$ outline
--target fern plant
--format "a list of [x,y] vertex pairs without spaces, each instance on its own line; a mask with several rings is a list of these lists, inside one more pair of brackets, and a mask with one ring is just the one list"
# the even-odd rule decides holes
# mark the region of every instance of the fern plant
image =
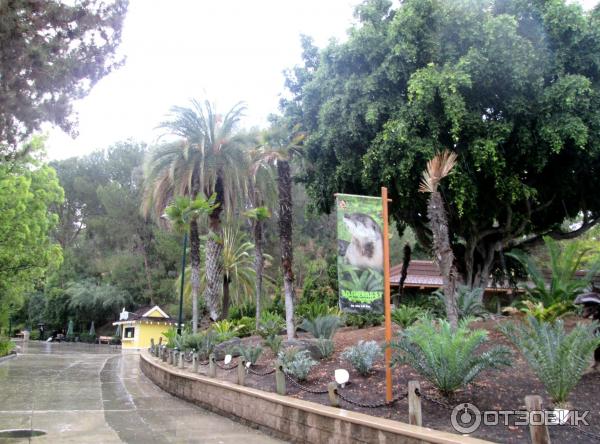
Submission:
[[342,354],[342,358],[348,360],[352,365],[360,374],[365,376],[370,373],[376,360],[380,358],[383,354],[381,348],[376,341],[366,341],[361,340],[356,345],[345,349]]
[[569,394],[578,383],[589,364],[594,351],[600,344],[600,337],[595,332],[599,324],[595,322],[585,325],[579,324],[567,334],[562,321],[544,322],[531,316],[524,322],[519,324],[513,323],[507,323],[501,326],[500,330],[521,352],[534,372],[542,382],[554,402],[559,406],[565,404]]
[[420,375],[430,382],[445,396],[449,396],[456,390],[469,384],[483,371],[489,369],[496,369],[509,363],[510,351],[505,347],[497,346],[481,353],[478,349],[487,341],[487,332],[483,330],[470,330],[465,321],[460,321],[456,329],[452,328],[449,322],[441,320],[437,323],[429,319],[424,319],[400,333],[399,340],[391,345],[397,350],[394,360],[394,364],[407,364],[414,368]]
[[242,356],[245,361],[255,365],[262,353],[263,349],[259,346],[255,346],[247,345],[249,346],[239,345],[236,349],[240,356]]
[[313,320],[305,319],[301,325],[301,328],[308,332],[314,337],[318,339],[322,338],[325,339],[332,339],[335,333],[341,324],[340,317],[333,315],[328,315],[324,316],[318,316]]
[[410,305],[400,305],[392,311],[391,315],[392,321],[404,329],[408,327],[414,323],[419,319],[429,314],[429,312],[421,307]]
[[278,360],[281,362],[284,372],[292,375],[301,381],[306,380],[310,370],[318,363],[310,357],[308,350],[301,350],[301,351],[294,347],[291,347],[281,351],[278,354]]

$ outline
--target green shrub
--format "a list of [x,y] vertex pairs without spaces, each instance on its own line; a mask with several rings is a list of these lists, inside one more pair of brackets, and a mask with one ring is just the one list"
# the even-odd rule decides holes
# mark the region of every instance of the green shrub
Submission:
[[383,315],[375,313],[369,312],[357,314],[350,314],[346,315],[346,325],[356,327],[360,329],[365,328],[372,326],[378,326],[382,324],[384,319]]
[[168,348],[175,348],[176,346],[177,331],[176,327],[172,326],[166,331],[161,334],[166,338],[166,342],[165,346]]
[[246,337],[252,335],[255,329],[255,317],[248,317],[244,316],[235,322],[237,329],[237,335],[240,337]]
[[333,340],[332,339],[322,338],[318,338],[317,341],[317,347],[323,358],[328,358],[332,356],[334,352],[335,348],[335,344]]
[[398,352],[394,359],[395,363],[407,364],[414,368],[419,374],[434,385],[446,397],[456,390],[469,384],[484,370],[498,368],[503,365],[509,365],[510,351],[504,347],[496,347],[484,352],[478,351],[479,347],[487,341],[487,332],[483,330],[470,330],[465,321],[461,321],[455,331],[448,322],[441,320],[437,323],[429,319],[425,319],[402,331],[401,330],[399,340],[392,345]]
[[527,316],[531,316],[540,321],[552,322],[567,314],[572,313],[573,309],[573,304],[562,302],[557,302],[547,307],[545,306],[543,302],[535,302],[527,300],[523,300],[518,303],[519,311],[523,313]]
[[85,332],[80,334],[80,341],[86,343],[95,343],[96,339],[96,335],[94,334],[90,335],[89,333],[85,333]]
[[[483,292],[483,288],[474,288],[470,289],[468,286],[459,285],[456,294],[456,303],[459,319],[467,318],[470,317],[475,318],[484,316],[487,312],[482,302]],[[446,299],[442,290],[436,290],[433,294],[443,302]]]
[[383,356],[381,348],[376,341],[366,341],[361,340],[354,346],[346,348],[341,355],[343,359],[348,360],[357,371],[362,375],[366,375],[371,371],[376,360]]
[[241,355],[246,362],[250,362],[254,366],[262,354],[263,349],[259,346],[255,346],[247,345],[249,346],[239,345],[237,348],[238,353]]
[[429,315],[429,312],[421,307],[409,305],[401,305],[394,309],[391,314],[392,321],[404,329],[410,326],[414,323],[419,319],[428,315]]
[[249,301],[243,304],[230,307],[229,312],[228,319],[233,320],[239,320],[244,317],[254,318],[256,314],[256,306],[254,302]]
[[329,307],[326,303],[322,302],[318,302],[313,302],[300,304],[296,306],[295,311],[296,315],[303,320],[314,321],[318,317],[330,315],[340,316],[341,313],[338,307]]
[[30,333],[30,340],[38,340],[40,339],[40,335],[39,330],[32,330]]
[[521,352],[534,372],[542,382],[554,402],[559,405],[564,404],[567,400],[569,394],[578,383],[589,364],[594,351],[600,344],[600,337],[595,333],[598,323],[594,322],[586,325],[578,324],[570,333],[566,333],[562,321],[548,322],[540,321],[530,316],[525,322],[518,324],[511,322],[501,326],[500,330]]
[[182,351],[187,351],[194,350],[198,352],[200,359],[206,359],[209,354],[213,352],[215,346],[220,342],[219,339],[218,334],[211,330],[207,330],[192,334],[188,334],[184,335],[184,340],[182,346]]
[[9,338],[1,337],[0,338],[0,357],[6,356],[6,355],[10,354],[13,349],[14,349],[15,345]]
[[268,337],[277,336],[285,326],[285,321],[279,314],[271,312],[263,312],[259,323],[259,327],[257,332],[264,340]]
[[334,335],[341,323],[340,317],[333,315],[327,315],[325,316],[318,316],[313,320],[305,319],[301,325],[302,328],[316,338],[332,339]]
[[277,335],[272,335],[274,336],[269,336],[265,338],[264,337],[263,344],[265,345],[271,349],[276,356],[278,354],[280,350],[282,345],[283,339],[282,337]]
[[209,329],[216,333],[218,342],[223,342],[231,339],[237,336],[239,328],[233,321],[227,320],[220,320],[222,321],[214,322]]
[[318,363],[310,357],[308,350],[304,350],[300,351],[294,347],[289,348],[278,353],[278,359],[281,363],[285,373],[292,375],[301,381],[306,380],[310,370]]

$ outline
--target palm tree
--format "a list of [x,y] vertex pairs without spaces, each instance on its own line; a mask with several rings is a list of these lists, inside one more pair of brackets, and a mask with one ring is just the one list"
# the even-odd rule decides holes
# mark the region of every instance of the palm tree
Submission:
[[[180,196],[175,198],[173,202],[166,209],[166,214],[176,230],[181,233],[191,229],[192,223],[197,227],[197,221],[200,216],[211,213],[216,207],[215,201],[216,197],[214,194],[207,200],[200,196],[193,200]],[[200,276],[199,272],[200,264],[200,258],[199,249],[195,253],[197,260],[197,266],[194,265],[194,261],[192,261],[191,273],[192,291],[192,327],[193,333],[197,333],[198,321],[198,299],[200,283]],[[181,317],[181,300],[180,298],[180,319]],[[184,242],[184,250],[183,254],[185,255],[185,239]],[[178,331],[182,328],[180,324]]]
[[[173,107],[167,120],[160,125],[167,133],[182,138],[179,142],[162,146],[151,152],[146,164],[146,178],[148,185],[146,189],[145,204],[146,209],[154,208],[154,213],[159,215],[174,194],[195,196],[202,192],[206,195],[215,194],[217,207],[208,215],[209,234],[205,250],[206,281],[205,298],[211,319],[215,320],[219,318],[219,298],[222,281],[220,277],[222,270],[220,266],[222,250],[221,235],[221,215],[224,210],[230,211],[237,200],[241,200],[245,194],[246,185],[239,171],[244,171],[247,160],[246,152],[242,150],[240,138],[234,135],[234,130],[246,107],[239,103],[223,116],[218,114],[211,103],[192,100],[190,107]],[[197,221],[191,221],[190,226],[191,260],[192,269],[200,270],[199,244],[199,233]],[[193,282],[194,288],[199,288],[199,271],[193,275],[198,277],[197,282]]]
[[433,245],[434,257],[441,270],[444,284],[445,303],[448,320],[452,327],[456,329],[458,322],[458,316],[455,297],[456,288],[458,283],[458,274],[454,260],[454,255],[449,241],[448,222],[443,200],[438,188],[439,182],[448,175],[456,163],[457,154],[446,150],[437,154],[428,163],[422,179],[419,192],[430,193],[428,203],[427,212],[433,237]]
[[[223,252],[221,265],[223,270],[223,287],[224,297],[222,318],[226,317],[230,302],[237,304],[241,304],[250,300],[253,290],[255,274],[252,258],[253,243],[249,242],[246,236],[238,227],[229,220],[225,225],[223,229],[222,240]],[[184,293],[187,299],[191,292],[191,285],[188,272],[184,282]],[[205,273],[201,273],[200,285],[204,289],[206,285]],[[178,286],[181,282],[181,277],[177,281]]]
[[271,217],[271,211],[266,207],[260,206],[251,209],[245,212],[245,215],[251,220],[252,224],[254,240],[254,248],[255,252],[254,267],[256,277],[255,284],[255,301],[256,307],[255,326],[257,330],[259,328],[261,309],[262,284],[263,280],[264,262],[263,245],[264,241],[263,237],[264,221]]
[[292,235],[293,235],[292,218],[293,213],[291,161],[294,156],[301,154],[301,143],[305,135],[294,130],[290,135],[282,126],[278,125],[273,127],[270,131],[264,134],[264,143],[258,154],[255,164],[255,169],[272,165],[276,167],[277,175],[279,210],[279,229],[281,260],[284,282],[284,287],[286,318],[287,339],[293,339],[295,332],[293,319],[294,313],[294,288]]

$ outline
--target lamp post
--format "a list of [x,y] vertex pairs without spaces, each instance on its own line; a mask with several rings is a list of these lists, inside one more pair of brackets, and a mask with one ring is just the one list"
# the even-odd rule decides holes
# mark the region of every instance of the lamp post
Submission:
[[177,330],[177,334],[181,336],[182,330],[183,303],[183,297],[185,274],[186,260],[187,238],[187,231],[184,232],[183,242],[182,265],[181,280],[180,291],[179,308]]

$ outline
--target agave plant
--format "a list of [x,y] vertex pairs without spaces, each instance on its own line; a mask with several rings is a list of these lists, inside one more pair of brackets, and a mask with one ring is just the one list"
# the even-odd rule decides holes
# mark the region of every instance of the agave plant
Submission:
[[559,406],[565,404],[569,394],[578,383],[589,364],[595,349],[600,345],[600,337],[595,332],[599,324],[595,322],[586,325],[578,324],[570,333],[566,334],[562,320],[544,322],[530,316],[525,322],[518,324],[512,322],[501,325],[500,330],[521,352],[534,372],[542,382],[554,402]]
[[342,323],[339,317],[334,315],[328,315],[326,316],[318,316],[313,320],[305,319],[301,325],[301,328],[308,332],[317,339],[332,339],[335,333]]
[[505,347],[498,346],[483,352],[479,351],[480,346],[487,341],[487,332],[483,330],[470,330],[465,321],[460,321],[454,330],[447,321],[441,320],[437,323],[429,319],[424,319],[409,328],[400,332],[399,340],[391,345],[397,350],[393,363],[407,364],[414,368],[418,373],[430,382],[445,396],[449,396],[456,390],[469,384],[483,371],[489,369],[496,369],[509,363],[510,351]]

